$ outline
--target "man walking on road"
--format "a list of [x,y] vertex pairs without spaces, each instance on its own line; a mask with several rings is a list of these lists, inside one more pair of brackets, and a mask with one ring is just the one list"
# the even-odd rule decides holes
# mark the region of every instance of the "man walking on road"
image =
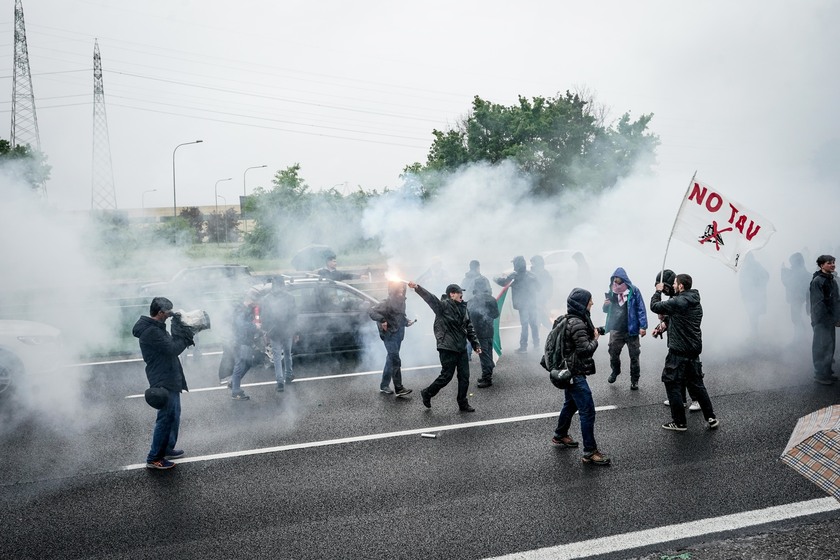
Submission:
[[835,257],[828,255],[821,255],[816,260],[819,270],[813,273],[809,291],[811,322],[813,330],[812,355],[814,367],[815,382],[824,385],[832,385],[835,381],[832,365],[836,346],[836,337],[835,328],[840,326],[840,291],[835,276]]
[[663,429],[681,432],[687,431],[686,417],[681,387],[685,386],[691,398],[699,403],[710,429],[716,429],[719,424],[703,381],[702,364],[699,358],[702,351],[702,336],[701,325],[703,313],[699,293],[696,289],[692,289],[692,277],[687,274],[678,274],[673,284],[674,296],[662,302],[662,293],[665,287],[661,282],[656,284],[656,291],[651,298],[650,311],[668,316],[668,350],[662,375],[662,380],[665,385],[671,411],[672,421],[662,425]]
[[171,326],[171,336],[166,330],[166,320],[173,315],[173,303],[165,297],[156,297],[151,301],[149,316],[141,316],[133,327],[132,334],[138,339],[148,381],[151,388],[163,388],[168,392],[166,404],[158,410],[150,449],[146,462],[147,468],[165,470],[176,466],[170,460],[184,455],[184,451],[175,449],[178,437],[181,411],[180,392],[188,390],[179,355],[189,346],[194,344],[192,332],[189,328],[183,325],[178,317],[174,317]]
[[481,354],[482,350],[469,316],[466,303],[462,301],[462,289],[456,284],[450,284],[443,295],[438,299],[418,284],[409,281],[408,286],[416,292],[429,306],[435,314],[434,331],[442,369],[440,374],[431,385],[420,392],[423,404],[426,408],[431,408],[431,398],[450,382],[456,371],[458,381],[457,402],[461,412],[474,412],[468,401],[469,371],[469,361],[466,349],[467,339],[475,352]]

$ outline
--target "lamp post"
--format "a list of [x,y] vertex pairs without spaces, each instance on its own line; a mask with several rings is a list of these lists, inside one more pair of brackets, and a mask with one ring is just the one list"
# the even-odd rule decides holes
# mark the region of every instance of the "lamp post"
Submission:
[[201,140],[195,140],[195,141],[178,144],[173,150],[172,160],[173,178],[173,218],[177,218],[176,186],[175,161],[175,155],[178,148],[185,145],[195,144],[204,142]]
[[147,190],[142,192],[141,199],[141,209],[145,210],[145,195],[148,193],[157,191],[157,189],[150,189],[152,190]]
[[[228,220],[224,219],[225,229],[225,237],[226,245],[228,242],[228,234],[227,221]],[[225,205],[226,207],[226,199],[224,196],[216,194],[216,206],[217,204],[218,198],[222,198]],[[217,211],[217,217],[218,215],[218,209]]]
[[[243,199],[247,196],[246,185],[246,175],[249,170],[268,167],[264,164],[262,165],[249,167],[244,170],[243,175]],[[243,222],[245,230],[245,233],[247,233],[247,222],[243,215]]]
[[[216,208],[216,214],[218,214],[218,200],[219,196],[217,192],[217,187],[220,182],[229,181],[233,179],[231,178],[227,178],[225,179],[221,179],[216,181],[214,188],[215,200],[216,205],[215,210]],[[223,196],[223,200],[225,200]],[[226,201],[225,204],[226,206]]]

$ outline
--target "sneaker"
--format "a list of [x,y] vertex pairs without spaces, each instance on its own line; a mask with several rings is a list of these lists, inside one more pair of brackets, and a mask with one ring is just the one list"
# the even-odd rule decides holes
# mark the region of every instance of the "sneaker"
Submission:
[[151,461],[146,463],[146,469],[167,470],[173,468],[176,464],[164,458],[159,460]]
[[395,393],[396,398],[401,398],[405,397],[411,393],[412,393],[412,389],[408,389],[404,387],[400,387],[402,388],[397,389]]
[[669,430],[683,432],[687,431],[687,425],[679,425],[674,422],[670,422],[662,425],[662,429]]
[[478,380],[477,385],[478,388],[484,388],[491,387],[493,382],[489,379],[482,378]]
[[431,397],[425,389],[420,391],[420,393],[423,405],[427,408],[431,408]]
[[527,347],[521,347],[516,350],[516,353],[527,353]]
[[692,401],[690,405],[688,406],[688,410],[692,412],[701,410],[701,406],[699,402],[695,401]]
[[250,398],[248,395],[243,392],[237,392],[239,393],[234,393],[230,396],[233,400],[242,401],[249,400]]
[[551,441],[554,445],[560,446],[568,448],[576,448],[580,445],[578,442],[573,440],[570,436],[567,435],[561,438],[553,437]]
[[710,429],[714,429],[718,428],[719,424],[719,422],[717,418],[708,418],[707,421]]
[[592,464],[605,466],[610,464],[611,460],[605,455],[598,451],[592,452],[594,453],[587,454],[582,457],[582,462],[589,464]]
[[389,394],[394,394],[394,390],[393,392],[390,388],[382,388],[378,391],[382,394],[391,395]]
[[[666,400],[662,403],[666,406],[670,406],[670,404],[669,400]],[[684,402],[684,407],[685,409],[688,405],[688,404]],[[698,406],[699,408],[699,403]]]
[[165,459],[169,460],[176,459],[183,457],[185,454],[184,450],[174,449],[165,455]]
[[290,374],[285,376],[285,383],[291,383],[294,381],[295,377],[295,376]]
[[639,388],[639,386],[637,381],[632,381],[631,384],[630,389],[633,390],[638,390]]
[[814,381],[819,384],[829,386],[834,384],[835,383],[834,379],[830,377],[828,378],[814,377]]
[[284,384],[278,384],[275,389],[276,392],[280,393],[284,392],[285,386],[284,388]]
[[617,376],[620,374],[613,371],[609,377],[608,379],[608,383],[612,384],[613,382],[614,384],[617,379]]
[[232,379],[232,376],[227,376],[221,379],[220,380],[220,385],[230,387],[230,383]]

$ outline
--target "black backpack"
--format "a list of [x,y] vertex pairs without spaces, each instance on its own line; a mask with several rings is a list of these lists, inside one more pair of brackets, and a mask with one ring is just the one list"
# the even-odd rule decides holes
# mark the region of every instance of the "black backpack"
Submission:
[[567,318],[565,315],[556,319],[553,326],[546,339],[545,345],[544,354],[540,363],[549,373],[550,382],[558,389],[568,389],[573,383],[573,375],[568,366],[564,351],[567,322]]

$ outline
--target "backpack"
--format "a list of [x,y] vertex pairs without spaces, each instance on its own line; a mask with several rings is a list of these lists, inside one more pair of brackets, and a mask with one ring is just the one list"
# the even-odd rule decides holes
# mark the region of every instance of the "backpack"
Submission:
[[566,358],[564,354],[565,338],[567,323],[567,317],[564,315],[556,320],[552,329],[549,333],[546,339],[544,353],[543,357],[540,363],[549,373],[550,382],[558,389],[568,389],[573,383],[573,375],[568,366]]

